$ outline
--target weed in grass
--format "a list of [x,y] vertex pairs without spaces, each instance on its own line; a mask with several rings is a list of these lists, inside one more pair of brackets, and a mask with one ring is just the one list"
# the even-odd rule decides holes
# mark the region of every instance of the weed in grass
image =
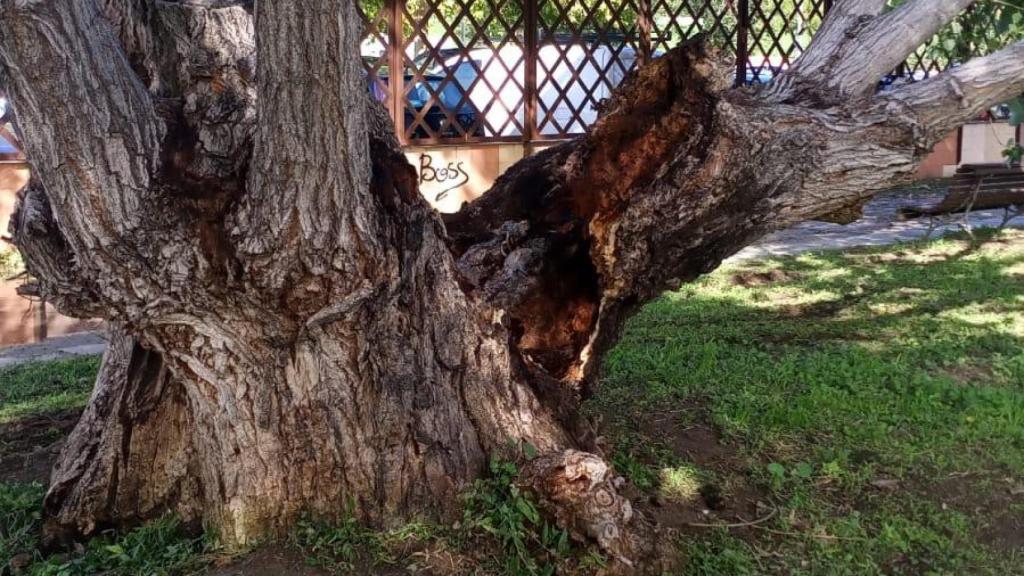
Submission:
[[22,484],[0,483],[0,573],[6,573],[15,557],[22,564],[21,573],[33,576],[82,576],[93,575],[126,576],[175,576],[193,573],[207,563],[208,555],[217,548],[211,538],[188,536],[174,517],[167,516],[130,531],[122,533],[108,532],[92,539],[79,552],[46,557],[36,548],[41,528],[41,513],[44,490],[40,484]]
[[38,565],[34,565],[30,573],[34,576],[84,576],[88,575],[133,576],[141,575],[172,576],[191,574],[207,564],[209,555],[217,546],[205,537],[189,537],[184,533],[178,520],[172,516],[166,516],[120,535],[111,532],[92,539],[87,544],[83,553],[67,558],[59,556],[50,557]]
[[[574,548],[567,532],[544,520],[532,499],[515,485],[518,469],[514,463],[493,459],[489,467],[490,476],[476,481],[464,496],[464,515],[453,528],[415,522],[391,531],[374,531],[363,526],[350,514],[339,520],[325,520],[303,515],[289,535],[288,542],[303,553],[308,564],[339,574],[364,572],[371,567],[408,561],[401,549],[411,542],[418,543],[416,547],[460,551],[468,562],[484,573],[508,576],[547,576],[555,574],[560,567],[572,566],[581,574],[593,572],[604,566],[605,562],[601,555]],[[482,555],[483,550],[494,551]]]
[[665,500],[681,503],[685,503],[693,500],[701,495],[701,491],[704,485],[702,481],[700,472],[694,467],[689,465],[679,465],[661,469],[659,492]]
[[20,254],[16,249],[0,245],[0,281],[11,279],[24,271],[24,264]]
[[361,526],[354,516],[348,515],[337,521],[330,521],[306,515],[301,518],[290,532],[288,538],[289,544],[300,549],[309,565],[326,569],[334,573],[341,573],[353,571],[357,563],[361,562],[373,565],[385,559],[385,552],[380,534]]
[[3,567],[8,565],[15,556],[27,554],[32,558],[35,554],[35,544],[41,524],[41,504],[45,489],[39,483],[25,484],[0,483],[0,574]]
[[490,465],[490,478],[475,481],[467,496],[461,531],[471,533],[481,531],[497,539],[503,551],[502,557],[494,559],[501,573],[510,576],[547,576],[555,574],[558,566],[567,561],[573,552],[568,533],[544,520],[531,498],[517,488],[515,482],[518,472],[517,465],[492,458]]

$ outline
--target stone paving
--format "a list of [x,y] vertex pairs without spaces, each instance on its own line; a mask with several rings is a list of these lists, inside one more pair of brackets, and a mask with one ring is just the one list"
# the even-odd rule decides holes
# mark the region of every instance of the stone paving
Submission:
[[78,356],[97,355],[102,353],[106,347],[106,336],[104,332],[84,332],[51,338],[39,343],[12,346],[0,348],[0,369],[22,363],[33,361],[43,361],[54,360]]
[[[921,187],[913,189],[879,195],[865,206],[862,219],[847,225],[818,222],[806,222],[772,234],[732,256],[727,262],[733,262],[782,255],[790,255],[813,251],[870,246],[886,245],[924,238],[932,225],[931,237],[939,237],[948,232],[962,230],[965,220],[963,215],[946,216],[933,222],[928,218],[904,220],[899,217],[899,210],[904,207],[926,205],[939,202],[945,194],[943,188]],[[971,228],[992,227],[999,226],[1003,220],[1003,209],[971,212],[969,219]],[[1006,226],[1013,227],[1024,227],[1024,216],[1011,220]]]
[[[733,256],[726,262],[732,262],[781,255],[790,255],[813,251],[890,244],[923,238],[927,235],[932,224],[928,218],[903,220],[898,217],[900,207],[918,206],[941,200],[944,190],[940,187],[923,186],[880,195],[865,206],[863,219],[848,225],[842,225],[818,222],[806,222],[770,235]],[[42,343],[0,348],[0,368],[30,361],[43,361],[82,355],[100,354],[106,347],[105,334],[101,332],[87,332],[49,339]],[[1003,219],[1003,210],[972,212],[969,220],[971,227],[999,226]],[[961,230],[965,221],[962,216],[945,218],[931,229],[932,237],[939,236],[948,231]],[[1024,216],[1010,222],[1009,226],[1024,227]]]

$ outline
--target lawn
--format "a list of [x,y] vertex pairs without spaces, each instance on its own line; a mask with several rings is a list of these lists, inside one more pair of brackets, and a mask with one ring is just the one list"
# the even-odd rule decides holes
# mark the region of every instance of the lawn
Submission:
[[[1024,232],[1003,232],[974,247],[962,238],[879,249],[814,254],[728,266],[696,283],[654,301],[633,319],[608,361],[601,390],[589,409],[603,416],[615,463],[655,500],[655,513],[685,532],[686,574],[1024,574]],[[714,528],[695,524],[743,524],[762,520],[754,525]]]
[[[804,574],[1024,574],[1024,231],[979,232],[980,244],[958,237],[886,248],[813,254],[729,265],[648,305],[629,323],[621,341],[607,360],[604,378],[586,409],[601,422],[606,450],[619,471],[631,479],[633,502],[674,534],[681,560],[669,573],[688,575]],[[389,564],[388,574],[411,573],[410,565],[429,566],[423,558],[446,556],[454,569],[432,573],[544,573],[543,564],[556,560],[575,573],[594,573],[602,561],[586,551],[570,551],[558,531],[544,524],[507,482],[515,467],[496,462],[494,479],[471,490],[465,520],[456,528],[421,525],[377,535],[349,522],[331,526],[305,520],[281,548],[319,566],[306,574],[331,573],[360,565]],[[0,560],[21,550],[36,554],[35,574],[143,573],[182,574],[197,569],[216,547],[210,539],[188,539],[170,521],[96,541],[80,556],[43,561],[30,544],[41,487],[22,480],[0,484]],[[0,429],[49,412],[73,409],[84,401],[96,359],[0,371]],[[484,565],[469,551],[496,547],[506,550],[500,561]]]

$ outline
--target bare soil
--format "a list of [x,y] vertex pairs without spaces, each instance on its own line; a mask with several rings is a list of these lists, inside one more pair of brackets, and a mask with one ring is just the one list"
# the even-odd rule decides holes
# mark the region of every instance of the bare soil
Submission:
[[0,424],[0,481],[25,483],[36,482],[47,484],[51,470],[56,461],[65,438],[77,422],[81,413],[81,409],[72,409],[59,412],[30,416],[13,422]]
[[226,565],[211,568],[204,572],[204,576],[325,576],[332,573],[307,565],[299,552],[288,547],[272,545],[258,549]]
[[[710,524],[740,524],[752,521],[770,512],[771,508],[767,498],[750,482],[748,469],[735,447],[724,441],[721,435],[707,420],[698,405],[684,415],[678,412],[648,415],[637,420],[640,431],[647,438],[656,439],[671,451],[673,455],[711,473],[714,478],[701,485],[700,497],[684,502],[663,499],[656,494],[642,494],[638,489],[634,501],[638,508],[657,522],[659,526],[687,534],[696,534],[710,529]],[[750,533],[750,529],[737,527],[735,535],[742,537]]]
[[984,518],[985,524],[979,535],[979,539],[1008,554],[1024,554],[1024,513],[1018,508],[1014,510],[1014,504],[1019,505],[1024,499],[1024,480],[1012,478],[1007,473],[1006,477],[989,479],[987,482],[975,475],[953,475],[933,481],[929,491],[932,499],[943,505],[951,507],[974,518]]
[[768,286],[785,282],[798,280],[801,276],[801,274],[778,269],[773,269],[768,271],[743,271],[735,273],[731,278],[731,282],[735,285],[747,288]]

